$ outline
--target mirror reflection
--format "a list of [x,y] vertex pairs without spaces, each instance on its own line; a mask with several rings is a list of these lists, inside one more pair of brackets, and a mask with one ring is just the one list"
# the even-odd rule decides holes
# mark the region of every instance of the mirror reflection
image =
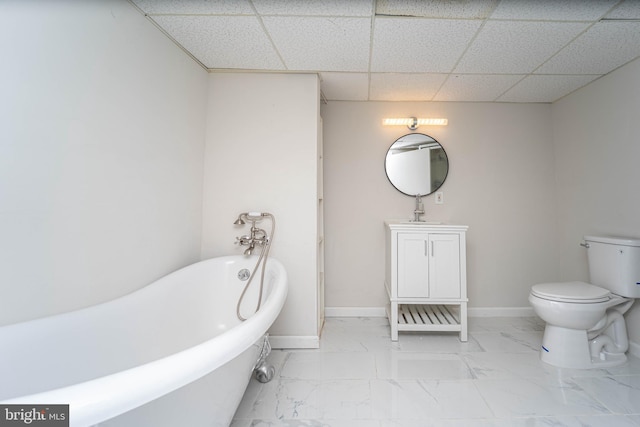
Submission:
[[449,167],[446,153],[442,146],[433,138],[427,135],[418,133],[412,133],[401,137],[392,144],[387,153],[385,160],[385,171],[390,182],[398,191],[411,196],[423,196],[435,192],[444,182],[447,176]]

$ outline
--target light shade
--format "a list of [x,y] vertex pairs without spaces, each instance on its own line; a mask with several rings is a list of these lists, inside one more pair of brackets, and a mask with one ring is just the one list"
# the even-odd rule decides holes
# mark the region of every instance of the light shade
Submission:
[[383,119],[383,125],[404,125],[408,127],[412,130],[418,129],[416,128],[421,125],[436,126],[444,126],[448,125],[448,119],[444,118],[421,118],[412,117],[408,118],[387,118]]

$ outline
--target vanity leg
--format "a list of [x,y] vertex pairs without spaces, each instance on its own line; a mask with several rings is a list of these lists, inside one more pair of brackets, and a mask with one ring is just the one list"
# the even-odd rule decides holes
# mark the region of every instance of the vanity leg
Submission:
[[390,302],[389,323],[390,323],[391,339],[393,341],[398,341],[398,302]]
[[463,301],[460,305],[460,322],[461,328],[460,335],[460,339],[463,343],[468,341],[468,332],[467,307],[467,303]]

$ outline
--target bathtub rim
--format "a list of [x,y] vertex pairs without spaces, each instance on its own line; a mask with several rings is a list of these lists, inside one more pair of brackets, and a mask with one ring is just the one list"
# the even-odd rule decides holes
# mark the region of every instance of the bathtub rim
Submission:
[[[288,291],[288,280],[287,273],[281,262],[270,256],[267,264],[269,269],[275,269],[278,277],[260,310],[248,319],[212,339],[150,362],[108,375],[71,385],[33,394],[2,400],[1,404],[70,404],[70,426],[90,426],[122,414],[169,393],[202,377],[229,362],[263,337],[280,313],[285,302]],[[187,266],[168,274],[165,278],[197,265],[215,261],[225,262],[243,260],[243,255],[229,255],[203,260]],[[153,282],[121,298],[143,291],[158,281]]]

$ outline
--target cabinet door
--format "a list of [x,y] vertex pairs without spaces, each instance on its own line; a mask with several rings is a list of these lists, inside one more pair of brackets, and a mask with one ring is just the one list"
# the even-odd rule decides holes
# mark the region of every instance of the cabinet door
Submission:
[[435,299],[453,299],[461,297],[460,255],[460,243],[458,234],[429,234],[428,240],[429,250],[429,262],[429,297]]
[[428,248],[428,235],[424,233],[398,233],[397,242],[398,247],[397,254],[397,263],[398,267],[397,276],[397,294],[399,298],[425,298],[429,297],[429,271]]

